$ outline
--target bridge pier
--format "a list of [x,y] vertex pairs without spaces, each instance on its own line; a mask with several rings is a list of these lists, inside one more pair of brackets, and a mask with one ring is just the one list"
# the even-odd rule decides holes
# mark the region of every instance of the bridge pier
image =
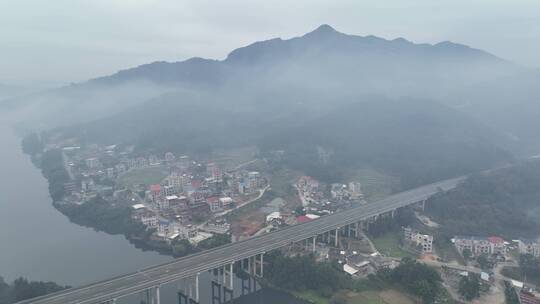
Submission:
[[189,304],[188,300],[188,296],[183,293],[180,291],[179,290],[177,294],[178,296],[178,304]]
[[182,284],[179,285],[177,295],[178,293],[178,304],[190,304],[199,302],[199,277],[200,273],[196,273],[198,274],[193,277],[182,280]]
[[357,231],[357,223],[355,224],[351,224],[347,225],[346,236],[350,238],[351,237],[356,237]]
[[159,285],[155,287],[155,293],[156,303],[154,304],[160,304],[160,287]]
[[226,303],[233,300],[234,296],[233,294],[233,290],[228,288],[225,286],[223,286],[223,303]]
[[323,235],[323,242],[328,244],[329,242],[330,244],[330,232],[328,231],[329,232],[325,232]]
[[[252,291],[252,281],[253,281],[255,286],[254,286],[253,290],[257,289],[256,288],[256,282],[252,279],[251,275],[250,277],[249,275],[247,279],[242,278],[242,290],[241,288],[242,296],[246,295],[244,294],[250,294]],[[248,285],[246,286],[245,281],[247,281]],[[247,293],[246,292],[247,290]]]
[[336,228],[335,231],[335,235],[334,244],[336,248],[339,247],[339,228]]
[[147,302],[145,303],[154,304],[160,304],[160,286],[158,285],[147,290],[146,292]]
[[234,290],[234,285],[233,287],[234,281],[234,276],[233,267],[234,263],[230,263],[232,264],[229,264],[229,268],[228,271],[224,270],[226,271],[224,274],[224,280],[226,276],[228,276],[228,280],[229,286],[228,284],[229,289]]
[[[216,303],[217,300],[217,303],[221,303],[221,288],[220,284],[219,284],[214,281],[211,282],[212,288],[212,304]],[[216,289],[217,291],[217,296],[216,293]]]
[[251,275],[253,274],[253,268],[254,268],[252,264],[253,264],[252,261],[253,257],[249,257],[247,260],[248,264],[247,262],[248,274]]
[[259,277],[263,277],[264,261],[264,253],[259,254],[261,255],[257,255],[253,257],[254,259],[254,276]]

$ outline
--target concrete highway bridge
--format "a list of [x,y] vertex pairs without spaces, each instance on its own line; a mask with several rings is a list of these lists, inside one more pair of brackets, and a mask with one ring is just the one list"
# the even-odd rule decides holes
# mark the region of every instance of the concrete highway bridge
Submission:
[[240,267],[254,276],[263,276],[264,253],[296,243],[301,242],[312,245],[314,251],[317,238],[337,245],[340,235],[355,236],[361,228],[381,215],[394,213],[399,208],[415,204],[425,204],[426,199],[440,191],[446,191],[454,188],[466,177],[459,177],[438,182],[396,194],[381,200],[342,211],[308,222],[289,227],[248,239],[177,259],[171,262],[99,282],[28,300],[19,303],[54,304],[92,304],[115,303],[116,299],[143,292],[148,294],[149,304],[160,304],[160,286],[189,279],[190,285],[189,291],[179,292],[179,303],[199,303],[199,275],[206,271],[217,271],[221,276],[224,289],[233,290],[233,267]]

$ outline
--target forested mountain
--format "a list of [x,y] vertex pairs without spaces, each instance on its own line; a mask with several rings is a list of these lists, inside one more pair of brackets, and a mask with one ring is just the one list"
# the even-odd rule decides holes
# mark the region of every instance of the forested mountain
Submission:
[[[501,112],[484,115],[480,109],[490,103],[491,94],[483,92],[499,86],[501,80],[510,87],[522,86],[527,82],[508,79],[531,79],[531,72],[483,51],[450,42],[434,44],[416,44],[403,39],[387,40],[371,36],[366,37],[343,34],[325,24],[302,36],[285,40],[278,38],[259,42],[234,50],[223,61],[194,58],[177,63],[156,62],[51,92],[46,97],[40,96],[42,106],[33,107],[37,113],[34,122],[48,126],[70,124],[60,132],[65,136],[76,136],[87,142],[135,144],[139,149],[200,153],[214,149],[256,144],[265,153],[274,150],[285,150],[284,162],[329,180],[337,180],[342,167],[370,166],[402,177],[404,185],[409,186],[485,168],[511,160],[511,155],[502,150],[519,147],[523,140],[510,126],[515,122],[511,118],[507,124],[497,124],[498,119],[506,118]],[[537,108],[526,114],[528,100],[517,111],[534,126],[538,124],[532,119]],[[509,98],[499,97],[500,110],[508,110]]]
[[[270,155],[273,150],[284,150],[283,161],[285,165],[299,169],[324,180],[331,181],[341,180],[346,168],[372,167],[402,177],[402,186],[407,187],[486,168],[512,160],[511,155],[496,146],[497,134],[461,113],[432,101],[407,99],[393,100],[374,95],[352,100],[342,99],[341,105],[335,105],[333,109],[309,108],[302,102],[288,104],[278,101],[256,109],[240,111],[221,106],[219,100],[210,108],[203,105],[209,103],[209,94],[190,97],[191,103],[178,102],[174,96],[166,96],[109,118],[62,130],[63,136],[80,138],[85,143],[120,144],[133,144],[141,151],[188,153],[205,153],[215,149],[257,145],[263,155]],[[319,101],[325,98],[318,96]]]
[[497,134],[461,113],[432,101],[407,99],[397,100],[385,100],[370,98],[365,102],[348,104],[300,126],[293,127],[283,124],[276,127],[272,135],[265,137],[260,145],[264,150],[281,149],[286,150],[285,160],[300,169],[311,171],[313,175],[322,176],[338,172],[345,172],[347,168],[365,166],[376,168],[402,177],[402,185],[406,188],[487,168],[503,162],[511,161],[512,156],[496,145]]
[[455,189],[432,197],[426,205],[426,212],[442,225],[442,232],[450,237],[457,235],[473,235],[482,236],[499,235],[509,240],[519,238],[537,238],[540,234],[540,187],[540,160],[536,159],[524,162],[514,166],[472,176]]

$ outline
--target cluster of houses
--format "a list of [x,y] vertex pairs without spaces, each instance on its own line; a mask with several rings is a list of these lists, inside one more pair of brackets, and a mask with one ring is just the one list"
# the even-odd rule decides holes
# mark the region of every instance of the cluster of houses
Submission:
[[345,200],[354,200],[363,201],[364,197],[361,188],[361,183],[357,182],[350,182],[348,185],[336,183],[332,184],[330,193],[332,199],[340,201]]
[[517,240],[513,240],[518,244],[518,249],[521,254],[529,254],[535,257],[540,257],[540,241],[526,240],[521,239]]
[[486,237],[468,236],[455,236],[452,240],[453,243],[458,252],[463,255],[464,251],[469,251],[472,257],[483,255],[505,255],[507,251],[507,247],[509,243],[504,241],[501,237],[495,236]]
[[[226,173],[214,162],[201,163],[193,160],[188,156],[176,156],[171,152],[167,152],[161,157],[154,155],[133,157],[133,151],[128,147],[120,151],[117,146],[107,146],[89,145],[82,149],[76,146],[63,148],[65,163],[72,180],[64,185],[67,202],[81,204],[97,196],[112,202],[124,202],[134,206],[132,216],[148,227],[156,230],[156,236],[166,239],[183,238],[196,242],[217,233],[229,233],[230,225],[221,221],[209,221],[204,225],[193,225],[195,217],[198,221],[211,220],[215,213],[229,209],[250,199],[266,186],[267,182],[260,172],[241,170]],[[160,183],[148,185],[142,184],[124,185],[119,182],[122,175],[129,171],[157,167],[169,174]]]
[[317,214],[329,214],[345,207],[349,207],[352,203],[365,203],[363,194],[361,188],[361,184],[357,182],[351,182],[347,185],[345,184],[331,184],[330,187],[329,196],[327,195],[326,186],[312,177],[308,176],[301,176],[294,186],[296,188],[303,207],[309,212]]
[[508,249],[512,246],[517,248],[520,254],[529,254],[540,258],[540,241],[536,241],[519,239],[508,242],[497,236],[484,237],[472,236],[455,236],[452,240],[456,248],[461,255],[467,249],[473,257],[481,255],[498,255],[503,256],[507,253]]
[[300,198],[304,207],[309,205],[313,203],[318,203],[324,199],[324,195],[323,190],[320,183],[315,179],[309,176],[302,176],[295,185],[296,190],[297,189]]
[[342,264],[343,271],[355,278],[364,278],[371,274],[373,274],[382,269],[393,269],[399,265],[400,261],[390,257],[385,257],[378,253],[373,253],[368,255],[360,254],[356,251],[342,250],[337,257],[338,259],[338,263]]
[[[243,170],[226,174],[214,163],[200,164],[193,162],[193,166],[171,166],[171,173],[159,184],[149,185],[146,191],[144,206],[147,214],[151,215],[155,218],[164,218],[168,220],[155,220],[149,221],[143,217],[136,217],[144,223],[157,223],[157,227],[146,225],[152,228],[157,228],[157,235],[168,238],[172,236],[186,238],[193,240],[201,240],[206,236],[217,233],[221,234],[230,232],[230,224],[221,220],[210,222],[198,228],[195,234],[188,229],[189,234],[185,232],[190,226],[194,217],[201,219],[210,219],[214,213],[233,208],[237,204],[249,199],[249,195],[257,192],[266,185],[266,181],[259,172],[250,172]],[[168,226],[168,228],[161,228],[161,226]]]

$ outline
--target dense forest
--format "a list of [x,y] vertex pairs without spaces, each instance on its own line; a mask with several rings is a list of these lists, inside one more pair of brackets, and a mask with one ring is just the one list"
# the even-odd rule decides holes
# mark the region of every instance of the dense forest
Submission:
[[58,201],[62,199],[65,195],[64,184],[69,181],[69,177],[64,166],[62,152],[60,149],[56,149],[52,150],[48,150],[42,154],[40,164],[42,173],[47,180],[49,185],[49,193],[54,201]]
[[499,235],[507,239],[524,238],[537,238],[540,234],[540,182],[540,160],[522,162],[514,166],[491,171],[492,172],[473,175],[455,189],[447,192],[438,194],[431,198],[426,205],[426,211],[437,222],[442,224],[441,233],[449,237],[456,235],[476,235],[480,236]]
[[21,277],[15,280],[10,284],[4,281],[5,280],[0,276],[0,304],[8,304],[13,303],[27,299],[36,297],[55,292],[68,288],[70,286],[61,286],[53,282],[31,281]]
[[265,280],[273,286],[292,291],[299,291],[310,290],[323,297],[329,298],[338,291],[345,289],[360,291],[371,290],[381,290],[387,288],[398,288],[421,298],[424,304],[432,304],[441,299],[443,289],[441,285],[442,280],[435,270],[423,264],[407,258],[403,259],[398,267],[391,269],[382,269],[375,275],[370,275],[368,279],[354,280],[344,273],[341,269],[342,265],[326,262],[322,263],[316,262],[314,258],[309,256],[286,257],[274,251],[266,259],[268,266],[265,270]]
[[378,272],[377,276],[386,282],[400,286],[410,293],[422,298],[424,304],[428,304],[437,303],[437,300],[440,296],[443,289],[441,285],[442,280],[439,274],[432,268],[424,264],[408,258],[403,258],[399,266],[393,269],[383,269]]
[[132,208],[125,206],[115,206],[98,196],[80,205],[72,204],[55,204],[55,207],[67,216],[75,223],[82,226],[92,227],[97,230],[106,232],[110,234],[140,235],[143,234],[146,228],[141,222],[133,220],[131,217]]
[[339,265],[334,265],[330,263],[317,263],[313,257],[307,256],[286,257],[276,252],[268,255],[265,260],[269,265],[265,270],[265,280],[269,282],[274,286],[288,290],[295,290],[299,291],[306,290],[312,290],[324,297],[330,297],[334,293],[341,289],[352,288],[352,281],[347,275],[338,269]]

